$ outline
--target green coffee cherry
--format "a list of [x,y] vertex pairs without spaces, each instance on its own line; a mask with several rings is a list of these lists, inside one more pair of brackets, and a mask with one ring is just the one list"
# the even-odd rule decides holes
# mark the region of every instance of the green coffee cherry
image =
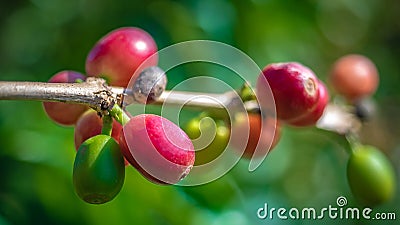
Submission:
[[226,125],[224,120],[218,119],[214,119],[210,117],[206,116],[202,116],[193,119],[185,126],[184,131],[188,134],[189,138],[193,140],[193,144],[196,151],[196,156],[195,165],[201,165],[206,164],[212,161],[218,157],[225,149],[229,141],[230,135],[230,129]]
[[377,205],[392,199],[395,191],[395,175],[394,170],[390,162],[382,152],[373,146],[357,146],[353,151],[348,162],[347,169],[347,175],[349,184],[353,194],[359,201],[369,206]]
[[76,192],[80,198],[89,203],[94,204],[100,204],[105,203],[113,199],[118,194],[122,187],[124,181],[125,171],[124,160],[120,150],[119,146],[115,140],[109,136],[105,135],[98,135],[84,141],[79,148],[75,159],[73,171],[73,182]]

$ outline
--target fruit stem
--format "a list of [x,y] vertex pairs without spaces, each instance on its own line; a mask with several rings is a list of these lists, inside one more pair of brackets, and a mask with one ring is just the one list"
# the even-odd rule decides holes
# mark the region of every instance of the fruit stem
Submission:
[[122,125],[124,126],[125,124],[129,122],[130,118],[124,111],[120,106],[116,105],[115,104],[111,110],[109,110],[109,111],[112,117],[118,122]]
[[102,119],[103,122],[102,131],[101,133],[105,135],[111,136],[112,132],[112,116],[108,115],[104,115]]
[[351,134],[351,133],[347,135],[346,134],[346,138],[350,146],[350,150],[348,152],[349,154],[353,154],[356,149],[360,149],[358,148],[363,145],[361,143],[360,141],[355,134]]

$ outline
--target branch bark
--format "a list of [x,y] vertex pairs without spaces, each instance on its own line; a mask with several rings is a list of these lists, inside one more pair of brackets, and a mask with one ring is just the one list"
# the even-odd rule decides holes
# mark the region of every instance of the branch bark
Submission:
[[49,101],[64,102],[80,104],[85,104],[99,111],[109,110],[114,104],[121,104],[123,98],[124,88],[112,87],[107,86],[105,80],[100,78],[95,78],[89,77],[86,82],[78,83],[53,83],[31,82],[23,82],[1,81],[0,84],[0,100],[26,100]]

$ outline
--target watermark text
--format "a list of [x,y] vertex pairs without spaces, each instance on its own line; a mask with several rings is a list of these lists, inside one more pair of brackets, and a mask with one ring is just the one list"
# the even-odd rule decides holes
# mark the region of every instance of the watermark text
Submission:
[[366,208],[346,207],[347,203],[347,199],[343,196],[337,197],[336,205],[329,205],[326,207],[320,209],[316,209],[312,207],[300,208],[282,208],[271,207],[265,202],[263,207],[258,208],[257,213],[257,217],[260,219],[268,219],[272,220],[275,219],[286,220],[290,219],[295,220],[299,219],[306,220],[318,220],[326,218],[335,219],[344,219],[357,220],[361,219],[372,220],[396,220],[396,212],[378,212],[374,213],[372,209],[367,207]]

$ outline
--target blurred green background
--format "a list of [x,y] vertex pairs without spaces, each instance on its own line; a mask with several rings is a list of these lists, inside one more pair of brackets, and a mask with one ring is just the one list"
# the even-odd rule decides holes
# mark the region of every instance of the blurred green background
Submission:
[[[154,38],[160,49],[182,41],[198,39],[214,40],[229,44],[245,52],[261,67],[271,62],[286,61],[298,61],[312,68],[321,79],[325,80],[331,65],[338,57],[350,53],[363,53],[375,62],[381,75],[380,87],[374,97],[378,107],[378,117],[362,130],[362,142],[377,145],[390,157],[398,175],[400,168],[400,106],[400,4],[398,0],[280,0],[204,0],[200,1],[74,0],[21,0],[7,1],[1,0],[0,5],[0,80],[33,81],[46,81],[59,70],[70,69],[84,72],[84,65],[87,54],[96,41],[111,30],[124,26],[137,26],[149,32]],[[348,156],[332,139],[328,139],[309,129],[301,130],[284,127],[282,140],[277,147],[256,171],[251,173],[247,171],[248,161],[242,161],[224,177],[209,184],[196,187],[158,186],[146,181],[132,167],[126,167],[127,174],[123,190],[112,202],[99,206],[87,205],[75,195],[72,184],[72,169],[75,152],[73,142],[73,128],[60,127],[47,118],[40,102],[0,101],[0,224],[153,224],[157,225],[178,224],[198,225],[209,224],[213,225],[282,224],[307,224],[315,222],[319,224],[375,224],[379,221],[335,220],[327,219],[323,221],[301,220],[259,220],[256,215],[257,209],[267,203],[271,207],[314,207],[318,209],[336,204],[336,197],[346,196],[350,206],[357,206],[351,194],[346,180],[345,169]],[[398,190],[396,199],[376,208],[373,212],[394,212],[400,217],[400,195]],[[173,76],[169,76],[170,86],[195,75],[189,68],[183,68]],[[398,221],[380,221],[382,224],[398,224]]]

